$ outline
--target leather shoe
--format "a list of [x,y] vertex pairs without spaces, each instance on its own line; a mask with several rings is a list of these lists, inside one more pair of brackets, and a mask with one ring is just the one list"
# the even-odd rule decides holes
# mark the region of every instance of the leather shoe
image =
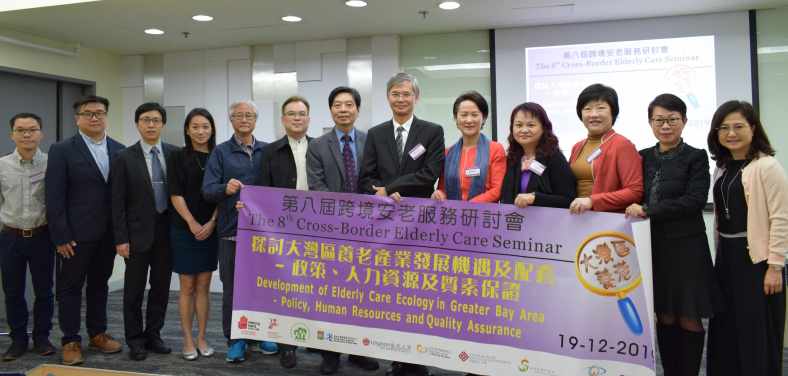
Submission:
[[131,360],[135,360],[139,361],[141,360],[145,360],[147,356],[145,346],[141,345],[130,345],[130,351],[129,356]]
[[340,367],[340,358],[338,353],[336,356],[332,356],[333,354],[328,356],[324,356],[322,361],[320,365],[320,373],[326,375],[335,374]]
[[399,376],[404,374],[406,369],[405,364],[398,362],[392,362],[390,366],[386,372],[385,376]]
[[379,369],[379,362],[375,359],[363,356],[353,355],[352,354],[347,357],[349,362],[356,365],[361,368],[365,370],[370,370],[370,371]]
[[291,368],[295,366],[296,366],[297,361],[296,360],[296,356],[294,350],[292,350],[288,349],[288,350],[281,351],[280,359],[280,363],[283,367],[287,368]]
[[55,354],[56,350],[55,346],[50,342],[48,338],[44,337],[33,341],[34,347],[38,354],[38,355],[45,356]]
[[154,338],[147,340],[144,346],[145,348],[154,352],[158,354],[168,354],[172,352],[172,349],[166,346],[164,342],[159,338]]

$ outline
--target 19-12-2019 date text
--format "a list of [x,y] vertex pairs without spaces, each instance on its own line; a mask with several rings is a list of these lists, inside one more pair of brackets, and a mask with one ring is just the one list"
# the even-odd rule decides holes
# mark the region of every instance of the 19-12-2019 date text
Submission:
[[649,345],[641,345],[635,342],[629,343],[622,341],[618,341],[614,346],[613,342],[603,339],[589,339],[584,342],[573,336],[566,338],[564,334],[559,334],[561,348],[569,347],[573,350],[580,348],[585,349],[591,352],[601,352],[599,353],[611,352],[622,355],[626,355],[634,357],[641,356],[645,359],[650,355],[653,361],[653,349],[649,350]]

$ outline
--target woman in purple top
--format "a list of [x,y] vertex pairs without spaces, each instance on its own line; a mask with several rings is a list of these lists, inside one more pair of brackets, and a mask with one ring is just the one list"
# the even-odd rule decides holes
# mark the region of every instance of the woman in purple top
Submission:
[[501,203],[514,204],[522,208],[530,205],[559,208],[568,208],[576,196],[574,176],[565,156],[558,148],[558,140],[552,130],[552,125],[543,107],[536,103],[529,102],[518,105],[513,111],[510,120],[510,133],[508,137],[507,168],[502,185]]

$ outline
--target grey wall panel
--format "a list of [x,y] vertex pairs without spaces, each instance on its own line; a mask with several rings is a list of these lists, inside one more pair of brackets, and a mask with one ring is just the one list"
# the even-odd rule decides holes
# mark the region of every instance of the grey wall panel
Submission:
[[64,139],[72,136],[78,132],[78,128],[74,114],[73,108],[73,104],[86,93],[86,87],[79,84],[61,82],[59,85],[59,103],[60,107],[59,114],[59,121],[60,127],[59,131],[60,139]]
[[164,62],[163,54],[156,54],[152,55],[145,55],[143,58],[143,68],[144,80],[143,84],[144,88],[144,102],[155,102],[163,105],[164,99],[164,81],[163,76],[164,70],[163,66]]
[[167,114],[167,123],[162,133],[161,140],[168,143],[181,147],[185,145],[184,136],[184,125],[186,113],[184,106],[174,106],[172,107],[165,107]]
[[[7,131],[6,135],[10,135],[10,128],[7,122],[16,114],[22,112],[31,112],[41,117],[44,137],[41,141],[40,148],[43,152],[48,152],[49,148],[57,139],[57,122],[58,118],[57,111],[57,82],[49,80],[0,73],[0,114],[1,126]],[[16,147],[14,141],[8,136],[0,137],[0,155],[5,155],[13,152]]]
[[252,77],[253,83],[252,92],[254,101],[274,101],[276,96],[275,91],[274,66],[274,59],[273,46],[254,46],[252,54]]
[[355,127],[363,131],[367,131],[372,125],[371,109],[372,97],[372,55],[371,38],[347,39],[347,76],[348,86],[357,89],[361,97],[361,106],[359,116],[355,123]]

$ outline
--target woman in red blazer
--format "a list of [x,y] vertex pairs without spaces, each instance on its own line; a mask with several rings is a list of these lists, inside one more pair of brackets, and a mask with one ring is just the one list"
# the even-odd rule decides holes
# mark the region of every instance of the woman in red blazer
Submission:
[[570,213],[577,214],[590,210],[622,213],[631,204],[641,202],[644,190],[642,172],[642,159],[633,143],[612,129],[619,112],[617,93],[614,89],[600,84],[594,84],[584,89],[579,96],[576,109],[578,116],[588,130],[588,137],[573,146],[569,162],[575,177],[577,197],[570,205]]

